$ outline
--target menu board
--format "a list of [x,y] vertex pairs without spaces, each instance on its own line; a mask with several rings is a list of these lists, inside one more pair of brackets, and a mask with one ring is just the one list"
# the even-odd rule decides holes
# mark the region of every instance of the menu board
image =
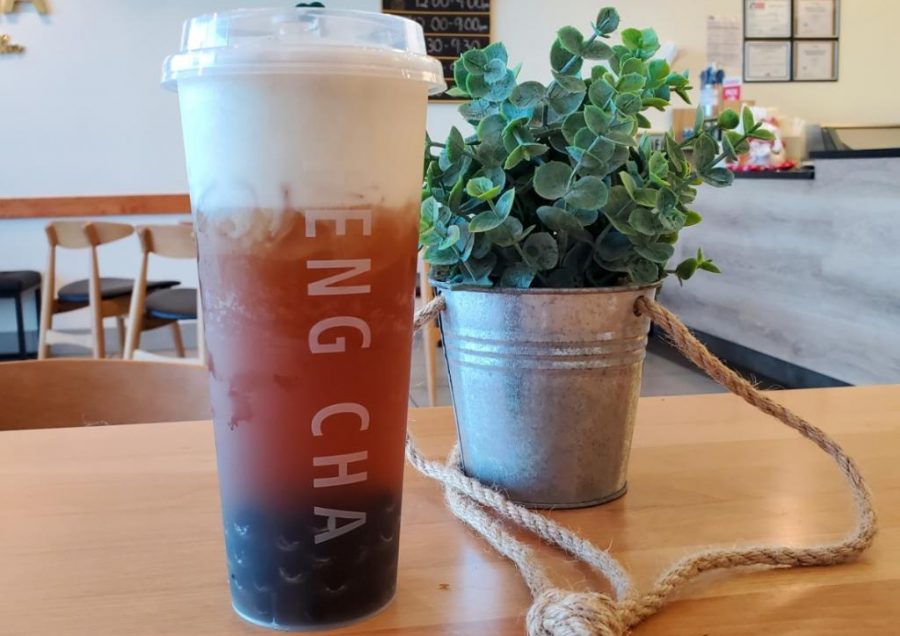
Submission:
[[[452,64],[462,53],[473,48],[481,48],[488,45],[491,39],[491,0],[383,0],[382,4],[383,12],[409,18],[422,26],[425,36],[426,50],[429,55],[441,61],[448,88],[453,86]],[[441,100],[454,99],[444,94],[431,97]]]

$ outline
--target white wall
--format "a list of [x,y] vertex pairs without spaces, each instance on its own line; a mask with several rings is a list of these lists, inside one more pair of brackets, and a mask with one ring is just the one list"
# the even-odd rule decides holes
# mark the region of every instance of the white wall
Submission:
[[[52,14],[41,17],[26,3],[14,14],[0,15],[0,30],[28,48],[24,55],[0,55],[0,143],[5,157],[0,174],[0,197],[185,192],[186,186],[176,96],[159,88],[160,61],[178,46],[182,21],[189,16],[218,9],[279,4],[273,0],[116,0],[50,0]],[[900,91],[884,88],[890,80],[876,54],[883,59],[896,55],[898,45],[892,29],[900,20],[900,3],[895,0],[843,0],[841,47],[841,80],[837,83],[752,85],[746,89],[746,97],[813,121],[895,123],[900,117]],[[557,27],[567,23],[586,28],[600,7],[614,0],[494,0],[494,37],[508,44],[512,59],[523,61],[522,79],[546,79],[549,71],[547,52]],[[663,40],[677,43],[681,53],[675,67],[697,70],[705,65],[705,17],[710,14],[740,16],[741,0],[624,0],[618,2],[624,25],[655,26]],[[41,220],[0,221],[0,269],[43,268],[45,259]],[[107,248],[103,264],[107,274],[133,275],[136,265],[136,240]],[[452,104],[431,105],[428,124],[433,136],[440,137],[459,119]],[[87,270],[82,258],[62,260],[63,281],[85,276]],[[331,7],[379,10],[380,0],[330,0]],[[195,277],[189,266],[177,270],[186,284]],[[0,314],[0,331],[10,328],[5,312]],[[159,217],[156,221],[171,222],[173,217]]]

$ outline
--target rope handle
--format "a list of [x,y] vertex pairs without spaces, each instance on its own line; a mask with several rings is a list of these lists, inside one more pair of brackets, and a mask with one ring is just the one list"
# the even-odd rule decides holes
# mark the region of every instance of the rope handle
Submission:
[[[678,560],[662,573],[647,591],[638,593],[626,571],[612,555],[544,516],[511,502],[501,493],[465,475],[462,471],[458,443],[445,463],[423,458],[411,438],[407,435],[406,452],[408,461],[424,475],[442,483],[448,504],[453,514],[481,535],[500,553],[515,563],[535,599],[526,616],[527,636],[620,636],[660,610],[679,587],[705,572],[751,565],[765,565],[775,567],[805,567],[831,565],[845,562],[859,555],[870,546],[876,533],[876,517],[868,488],[855,462],[823,431],[763,394],[714,356],[675,315],[649,297],[639,297],[635,304],[635,315],[646,315],[666,333],[679,351],[711,378],[758,409],[797,431],[833,458],[850,486],[857,509],[856,525],[849,535],[837,542],[808,547],[774,546],[751,546],[742,548],[702,550]],[[614,591],[614,598],[602,593],[569,591],[556,588],[530,547],[512,536],[497,515],[531,532],[595,569],[609,581]],[[445,298],[438,296],[416,313],[414,322],[416,332],[438,316],[446,305]]]

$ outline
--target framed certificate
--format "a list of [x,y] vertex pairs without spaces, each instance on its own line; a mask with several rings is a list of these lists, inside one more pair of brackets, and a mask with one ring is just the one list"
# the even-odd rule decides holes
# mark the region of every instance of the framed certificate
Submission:
[[790,38],[793,30],[793,21],[792,0],[743,0],[744,32],[744,39],[767,39]]
[[744,82],[786,82],[791,80],[791,61],[792,49],[790,40],[776,40],[772,41],[756,40],[746,40],[744,44]]
[[796,40],[793,44],[794,81],[838,81],[838,42],[834,40]]
[[840,0],[794,0],[794,38],[837,38],[839,34],[839,22]]

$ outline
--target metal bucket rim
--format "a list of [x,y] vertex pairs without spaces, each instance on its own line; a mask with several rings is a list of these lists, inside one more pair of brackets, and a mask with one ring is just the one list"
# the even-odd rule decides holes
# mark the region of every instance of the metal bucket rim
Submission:
[[466,292],[492,294],[528,295],[536,296],[543,295],[571,295],[604,294],[637,292],[660,288],[663,280],[648,284],[633,284],[620,286],[604,287],[564,288],[525,288],[527,289],[504,287],[486,287],[471,285],[451,285],[445,282],[429,279],[430,283],[443,293],[452,292]]

